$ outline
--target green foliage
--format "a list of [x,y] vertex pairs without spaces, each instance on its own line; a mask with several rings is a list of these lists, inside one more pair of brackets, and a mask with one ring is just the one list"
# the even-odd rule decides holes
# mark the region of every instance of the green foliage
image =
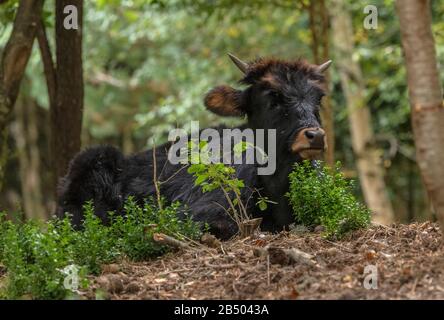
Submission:
[[11,23],[14,19],[15,15],[18,5],[18,0],[7,0],[6,2],[1,4],[0,9],[0,32],[2,29],[7,23]]
[[33,222],[21,223],[16,224],[9,222],[2,222],[2,238],[3,248],[1,256],[1,262],[6,267],[8,276],[5,295],[9,298],[22,298],[28,296],[35,298],[54,299],[66,296],[68,292],[62,285],[64,276],[60,270],[65,267],[73,263],[72,258],[72,253],[69,249],[69,240],[64,238],[64,232],[56,229],[54,224],[48,223],[46,231],[42,231],[42,227]]
[[[241,196],[241,191],[245,186],[244,181],[236,177],[236,170],[233,166],[228,166],[223,163],[219,163],[209,160],[215,160],[215,156],[209,148],[207,141],[200,141],[198,144],[191,140],[188,145],[189,159],[191,163],[187,171],[195,177],[194,185],[201,187],[203,192],[209,192],[218,189],[222,191],[230,206],[232,216],[238,225],[244,221],[250,218],[242,201]],[[249,148],[257,148],[253,145],[245,141],[241,141],[233,146],[233,155],[240,158],[244,152]],[[258,193],[258,200],[256,204],[261,211],[265,211],[270,203],[277,204]],[[267,155],[261,150],[259,150],[265,158]]]
[[176,202],[169,206],[162,205],[162,211],[150,202],[146,202],[143,207],[137,205],[134,199],[130,197],[125,204],[125,209],[126,215],[114,217],[113,222],[111,226],[113,238],[117,240],[116,246],[119,252],[132,260],[142,260],[159,255],[165,252],[167,248],[152,242],[152,235],[159,232],[171,235],[180,240],[193,239],[198,239],[201,234],[199,226],[189,218],[182,220],[178,218],[177,214],[180,204]]
[[[294,37],[303,26],[299,11],[280,8],[269,10],[256,10],[255,1],[245,1],[243,5],[231,0],[215,3],[177,0],[163,1],[85,1],[85,67],[85,128],[95,141],[111,140],[118,143],[123,131],[128,130],[141,148],[148,142],[147,137],[155,136],[157,144],[165,141],[168,131],[179,126],[187,126],[191,120],[199,120],[202,126],[212,125],[220,119],[206,111],[202,103],[203,96],[212,86],[224,83],[234,83],[242,77],[238,70],[231,65],[226,52],[233,52],[246,59],[253,59],[260,55],[274,55],[287,58],[294,54],[308,56],[309,46],[285,40]],[[45,95],[43,87],[35,96],[44,103],[41,96]],[[281,49],[284,42],[286,50]],[[33,86],[40,84],[36,80]],[[239,120],[227,120],[234,123]],[[216,11],[222,14],[212,14]]]
[[358,202],[352,192],[352,184],[346,180],[340,170],[340,164],[338,163],[335,169],[331,169],[327,167],[322,168],[315,168],[309,161],[305,161],[301,164],[295,165],[294,171],[289,175],[290,183],[290,190],[287,194],[294,212],[297,222],[310,226],[322,225],[325,229],[325,234],[327,237],[340,238],[348,232],[354,230],[366,227],[370,221],[370,211]]
[[199,226],[188,219],[184,221],[177,219],[178,204],[159,209],[150,202],[146,202],[144,206],[138,206],[132,198],[125,203],[124,216],[115,216],[109,226],[104,226],[95,215],[92,203],[87,203],[84,208],[85,212],[84,228],[80,231],[73,230],[68,216],[62,220],[52,220],[42,225],[32,221],[24,223],[15,223],[5,220],[5,215],[0,215],[0,261],[7,269],[7,282],[4,294],[8,298],[20,298],[27,297],[41,299],[58,299],[68,297],[72,292],[64,287],[63,283],[66,276],[64,269],[69,266],[76,266],[79,270],[80,288],[87,286],[86,274],[99,274],[101,265],[112,262],[124,257],[135,260],[145,259],[156,256],[165,252],[167,248],[156,243],[152,239],[153,232],[160,232],[169,234],[181,239],[197,239],[200,234]]
[[192,164],[188,169],[188,173],[193,174],[196,179],[194,184],[197,186],[201,186],[204,192],[209,192],[216,189],[224,189],[228,193],[232,191],[239,195],[244,185],[243,181],[235,177],[235,168],[226,165],[222,163],[208,164],[203,164]]
[[[114,236],[112,228],[105,227],[100,220],[94,213],[94,208],[92,202],[87,202],[84,207],[84,211],[85,217],[83,230],[80,232],[73,231],[69,222],[69,219],[65,219],[60,222],[58,230],[62,230],[62,239],[66,241],[68,248],[73,253],[73,262],[79,265],[87,267],[90,272],[95,274],[100,272],[100,265],[114,260],[120,255],[116,243],[117,240]],[[133,211],[125,211],[131,214]]]
[[257,200],[256,204],[261,211],[263,211],[267,210],[268,206],[268,204],[277,204],[277,202],[271,200],[267,197],[261,196],[259,194],[258,201]]
[[[156,136],[156,143],[165,142],[169,129],[187,126],[191,120],[199,120],[202,127],[228,121],[206,111],[202,104],[203,95],[213,86],[225,83],[238,87],[236,81],[242,76],[227,58],[226,53],[231,51],[246,60],[261,56],[272,56],[291,59],[301,57],[313,62],[312,45],[307,6],[310,1],[275,0],[271,1],[199,0],[100,0],[84,2],[84,50],[85,102],[83,136],[87,145],[106,143],[118,144],[127,153],[144,148],[149,143],[148,137]],[[363,28],[365,2],[347,0],[347,9],[351,12],[355,44],[354,59],[359,62],[364,78],[366,102],[372,114],[372,125],[378,137],[370,143],[382,154],[387,171],[386,182],[396,213],[396,219],[402,221],[431,218],[417,167],[414,162],[414,148],[407,91],[406,74],[402,53],[398,20],[393,18],[396,14],[393,0],[375,0],[371,3],[378,8],[378,27],[375,31]],[[336,156],[349,171],[354,172],[356,160],[351,147],[348,116],[337,67],[334,63],[330,71],[331,78],[330,93],[335,118]],[[47,90],[38,46],[34,47],[26,72],[31,88],[23,92],[35,98],[41,108],[48,109]],[[444,1],[432,1],[433,30],[439,64],[444,65]],[[10,0],[0,5],[0,50],[6,45],[19,0]],[[54,1],[45,1],[44,18],[53,54],[55,53],[54,32]],[[19,187],[19,175],[11,174],[6,184],[13,189]],[[52,181],[46,172],[42,172],[42,181]],[[38,144],[43,147],[48,141],[41,139]],[[336,53],[331,43],[331,59]],[[391,145],[398,146],[393,155]],[[40,122],[41,128],[47,127],[46,123]],[[18,157],[12,157],[14,166]],[[440,77],[444,82],[444,71]],[[242,120],[233,119],[230,123]]]
[[[230,206],[231,214],[233,218],[239,226],[244,221],[250,218],[241,199],[241,190],[245,187],[244,182],[236,177],[236,170],[233,166],[228,166],[223,163],[218,163],[214,161],[209,161],[215,156],[209,148],[207,141],[201,141],[197,145],[194,141],[190,141],[188,146],[189,154],[189,158],[192,164],[188,168],[187,172],[195,177],[194,185],[201,187],[203,192],[209,192],[218,189],[222,191]],[[240,156],[247,148],[245,142],[240,142],[234,146],[235,156]]]

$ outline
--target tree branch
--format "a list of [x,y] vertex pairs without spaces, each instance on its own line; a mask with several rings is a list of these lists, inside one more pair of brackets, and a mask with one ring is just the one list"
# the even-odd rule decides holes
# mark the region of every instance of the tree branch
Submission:
[[40,18],[37,31],[37,38],[39,46],[41,57],[43,64],[45,77],[47,85],[49,100],[50,107],[54,106],[56,102],[56,70],[47,35],[46,30],[44,23]]
[[7,158],[7,126],[10,116],[12,110],[18,95],[21,82],[31,53],[39,19],[40,19],[43,7],[43,0],[24,0],[20,1],[10,37],[1,55],[0,66],[0,162],[0,190],[2,184]]
[[2,57],[0,71],[3,92],[9,100],[10,105],[14,104],[18,94],[20,84],[24,74],[31,52],[37,28],[37,24],[41,15],[43,4],[43,0],[31,0],[25,1],[21,0],[14,23],[13,30],[4,50]]

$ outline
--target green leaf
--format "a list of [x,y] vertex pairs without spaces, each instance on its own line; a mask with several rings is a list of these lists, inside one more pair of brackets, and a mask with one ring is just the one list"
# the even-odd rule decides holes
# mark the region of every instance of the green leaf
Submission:
[[266,210],[268,206],[266,202],[264,201],[259,201],[258,206],[261,211],[265,211]]
[[197,186],[200,185],[208,179],[208,176],[206,175],[199,175],[195,181],[195,185]]

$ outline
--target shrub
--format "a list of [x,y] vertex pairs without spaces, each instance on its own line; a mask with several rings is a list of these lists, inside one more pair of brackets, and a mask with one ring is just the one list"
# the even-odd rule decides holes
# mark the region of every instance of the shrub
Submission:
[[368,209],[360,203],[356,199],[352,192],[353,182],[348,182],[340,171],[340,163],[333,169],[327,167],[313,166],[308,160],[302,163],[294,166],[294,171],[289,175],[290,185],[288,196],[297,222],[309,226],[322,225],[325,229],[325,233],[326,237],[340,238],[345,234],[350,231],[365,227],[370,223],[370,213]]
[[87,286],[86,274],[99,274],[102,264],[114,262],[123,257],[135,260],[147,259],[163,253],[169,249],[154,242],[151,235],[155,232],[162,232],[180,238],[188,238],[195,239],[200,236],[200,226],[189,219],[182,221],[177,218],[178,203],[160,208],[148,201],[142,206],[138,206],[134,200],[129,198],[126,203],[123,216],[114,216],[110,226],[104,226],[95,215],[92,203],[84,204],[85,216],[82,230],[77,231],[72,228],[68,217],[60,220],[54,219],[42,224],[31,221],[20,223],[15,223],[5,220],[5,215],[0,215],[0,261],[7,269],[7,281],[4,295],[8,298],[60,299],[69,297],[72,292],[65,288],[64,284],[66,267],[76,266],[79,271],[80,288]]
[[35,222],[21,223],[16,224],[8,221],[3,223],[3,232],[1,240],[3,244],[2,262],[6,268],[8,273],[6,292],[6,296],[10,298],[20,298],[26,296],[48,299],[62,297],[68,292],[61,284],[64,276],[59,270],[72,263],[72,256],[68,250],[66,250],[67,244],[61,233],[56,229],[55,224],[50,223],[46,226],[46,230],[42,232],[42,227]]
[[201,232],[198,224],[189,219],[182,220],[178,218],[177,214],[180,204],[176,202],[169,206],[162,206],[162,211],[151,202],[146,202],[144,206],[138,206],[131,196],[125,204],[125,215],[114,217],[111,227],[113,238],[118,240],[116,246],[119,252],[132,260],[143,260],[158,255],[162,254],[168,249],[152,241],[153,234],[157,232],[164,233],[175,237],[181,240],[190,239],[199,239]]

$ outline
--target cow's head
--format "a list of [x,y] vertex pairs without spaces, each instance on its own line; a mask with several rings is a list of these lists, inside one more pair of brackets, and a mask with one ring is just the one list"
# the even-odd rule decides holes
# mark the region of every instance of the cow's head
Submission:
[[211,90],[205,97],[205,105],[210,111],[223,116],[240,116],[247,115],[250,127],[254,129],[276,129],[278,144],[288,152],[299,156],[304,159],[311,159],[318,158],[327,147],[326,142],[325,132],[321,127],[320,112],[321,100],[325,93],[325,80],[322,73],[330,66],[331,60],[319,66],[309,64],[303,60],[291,61],[285,61],[273,59],[259,59],[250,63],[244,62],[231,54],[230,57],[245,76],[240,82],[249,86],[244,90],[238,90],[228,86],[218,86]]

